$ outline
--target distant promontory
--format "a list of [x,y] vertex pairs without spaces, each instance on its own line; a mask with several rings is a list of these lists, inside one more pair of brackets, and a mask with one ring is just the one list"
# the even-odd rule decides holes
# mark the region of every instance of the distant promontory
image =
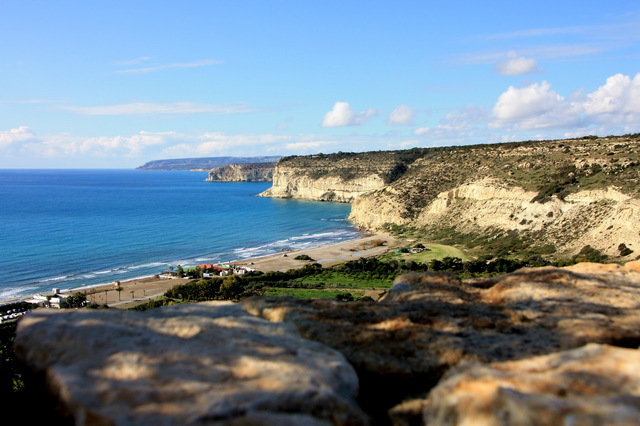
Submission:
[[171,159],[155,160],[148,162],[143,165],[136,168],[138,170],[180,170],[203,171],[208,171],[212,169],[232,164],[259,163],[275,163],[282,157],[278,156],[246,157],[234,157],[229,156],[225,157],[215,157],[193,158]]
[[263,162],[261,163],[254,163],[232,164],[212,169],[209,173],[208,178],[205,180],[214,182],[218,181],[235,182],[271,182],[272,180],[276,164],[275,162]]

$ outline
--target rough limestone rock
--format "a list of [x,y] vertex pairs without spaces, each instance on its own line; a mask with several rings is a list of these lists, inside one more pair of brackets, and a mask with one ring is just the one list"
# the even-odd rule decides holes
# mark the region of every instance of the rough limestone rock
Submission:
[[304,174],[297,174],[285,166],[277,165],[273,177],[273,186],[266,191],[260,194],[260,196],[279,198],[297,198],[324,201],[345,202],[350,203],[359,196],[384,185],[383,179],[375,173],[369,175],[352,178],[347,181],[338,176],[310,177]]
[[491,426],[514,425],[637,425],[640,418],[640,351],[636,349],[626,349],[605,345],[589,344],[580,348],[539,357],[487,365],[471,365],[456,369],[430,393],[424,411],[424,423],[430,425],[476,425]]
[[358,379],[353,369],[338,352],[318,343],[305,340],[288,324],[273,324],[249,314],[238,305],[228,302],[210,302],[197,304],[171,306],[141,313],[116,310],[100,311],[35,311],[19,322],[15,345],[16,355],[34,370],[43,374],[48,385],[76,424],[161,425],[215,424],[224,425],[274,425],[365,424],[369,421],[354,401],[358,391]]
[[435,227],[442,226],[455,227],[458,232],[486,234],[488,230],[516,231],[535,234],[537,240],[543,239],[547,243],[553,243],[559,251],[579,252],[582,247],[590,245],[611,256],[619,256],[618,246],[623,243],[635,252],[640,248],[640,235],[637,231],[640,221],[640,201],[613,189],[582,191],[569,195],[563,200],[556,197],[545,203],[533,201],[538,192],[525,190],[518,186],[508,185],[497,179],[484,178],[465,183],[436,194],[414,217],[406,211],[411,204],[403,206],[401,200],[407,188],[386,187],[357,199],[354,203],[350,217],[358,226],[370,229],[384,228],[385,224],[392,223],[403,225]]
[[282,158],[276,166],[273,177],[273,186],[261,194],[261,196],[281,198],[298,198],[325,201],[343,202],[350,203],[360,196],[373,190],[381,188],[405,171],[407,158],[412,156],[401,151],[389,151],[385,152],[355,153],[319,154],[308,156],[292,156]]
[[[596,270],[592,264],[574,266],[570,269],[548,268],[525,269],[495,278],[463,282],[451,274],[433,273],[401,276],[381,303],[344,303],[328,300],[298,300],[290,298],[251,298],[242,303],[248,311],[275,322],[284,321],[293,323],[304,337],[321,342],[342,352],[356,369],[360,378],[363,408],[378,415],[398,404],[427,393],[450,368],[466,362],[488,363],[522,359],[580,347],[591,342],[635,348],[640,345],[640,274],[635,261],[624,267]],[[416,412],[415,405],[405,410],[400,406],[394,411],[399,413]]]
[[640,376],[638,349],[640,341],[640,260],[622,265],[580,264],[565,268],[531,268],[488,279],[464,280],[446,272],[402,275],[381,301],[346,303],[328,299],[252,298],[237,304],[218,302],[171,306],[141,313],[122,311],[36,311],[20,319],[15,346],[17,355],[35,371],[41,373],[77,424],[150,424],[273,425],[368,424],[378,425],[451,424],[634,424],[640,416]]
[[206,181],[251,182],[264,182],[272,180],[276,163],[270,162],[272,163],[256,163],[232,164],[223,166],[210,170]]

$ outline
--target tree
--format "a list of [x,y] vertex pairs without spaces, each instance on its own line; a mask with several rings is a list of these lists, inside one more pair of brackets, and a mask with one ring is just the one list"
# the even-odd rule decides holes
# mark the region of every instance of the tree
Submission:
[[225,277],[220,287],[220,292],[223,298],[229,300],[235,299],[241,294],[244,289],[244,284],[240,277],[234,275],[234,276]]
[[86,295],[80,292],[77,292],[77,293],[73,295],[68,297],[66,301],[69,307],[81,307],[86,300]]
[[337,301],[352,302],[354,299],[352,294],[350,293],[340,293],[336,295],[335,298]]
[[119,286],[116,289],[116,290],[118,293],[119,302],[121,299],[121,293],[123,290],[123,288]]

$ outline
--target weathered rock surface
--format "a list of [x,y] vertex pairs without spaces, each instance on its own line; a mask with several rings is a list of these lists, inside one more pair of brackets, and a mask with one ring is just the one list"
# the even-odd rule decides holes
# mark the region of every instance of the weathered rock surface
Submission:
[[264,182],[272,180],[276,163],[270,162],[272,163],[256,163],[236,164],[226,165],[210,170],[206,181],[250,182]]
[[20,320],[15,346],[17,355],[36,371],[44,374],[47,384],[60,399],[64,407],[76,424],[115,424],[119,425],[256,424],[262,425],[299,424],[367,424],[367,419],[354,401],[358,391],[358,380],[353,369],[338,352],[318,343],[305,340],[288,324],[273,324],[249,314],[238,305],[225,302],[209,302],[200,304],[172,306],[142,313],[112,310],[106,311],[37,311]]
[[495,179],[482,178],[464,183],[439,193],[417,212],[407,212],[409,205],[403,199],[407,189],[402,187],[396,188],[387,187],[360,198],[354,202],[350,218],[362,228],[377,229],[388,223],[421,227],[451,227],[464,234],[482,234],[490,230],[516,231],[524,235],[535,235],[538,243],[552,243],[561,252],[577,253],[583,246],[590,245],[611,256],[619,256],[618,246],[623,243],[636,253],[640,248],[640,201],[614,189],[580,191],[569,195],[563,200],[555,197],[543,203],[534,201],[537,191],[527,191],[520,186],[510,185]]
[[626,349],[605,345],[589,344],[580,348],[548,355],[521,360],[485,365],[468,365],[454,370],[430,393],[423,412],[424,424],[445,426],[468,425],[500,426],[505,425],[637,425],[640,418],[640,351],[636,349]]
[[591,273],[581,273],[581,265],[569,269],[547,268],[527,269],[495,278],[463,282],[451,274],[434,273],[401,276],[381,303],[343,303],[327,300],[306,301],[291,299],[265,298],[247,299],[243,303],[248,311],[273,321],[285,321],[294,323],[303,336],[326,344],[342,352],[357,370],[361,383],[363,407],[368,410],[387,408],[405,399],[426,394],[450,368],[465,362],[486,363],[522,359],[574,348],[593,342],[634,348],[640,346],[640,276],[636,262],[621,268],[614,274],[609,270],[594,273],[592,265],[585,265]]
[[462,281],[448,272],[402,275],[381,301],[346,303],[326,299],[252,298],[237,304],[214,302],[161,308],[143,313],[116,311],[34,312],[20,320],[16,342],[17,355],[36,371],[42,373],[78,424],[178,424],[257,425],[376,424],[380,425],[441,424],[630,424],[640,418],[640,260],[622,265],[581,264],[566,268],[530,268],[493,278]]
[[359,227],[371,230],[387,229],[389,224],[421,228],[434,236],[444,228],[460,235],[481,237],[485,240],[516,235],[532,246],[554,246],[550,251],[570,257],[588,245],[610,256],[631,260],[640,253],[640,160],[640,139],[635,134],[618,137],[569,139],[558,141],[544,141],[378,152],[322,154],[282,158],[276,167],[272,188],[264,192],[264,196],[346,202],[353,203],[350,219]]
[[330,155],[321,154],[301,157],[284,157],[277,163],[273,179],[273,186],[260,195],[264,196],[280,198],[299,198],[326,201],[345,202],[350,203],[360,196],[367,193],[380,188],[397,177],[406,167],[404,157],[411,156],[400,152],[373,152],[361,154],[347,153],[341,153]]
[[280,198],[294,198],[309,199],[318,201],[351,202],[359,196],[378,188],[382,187],[384,183],[380,177],[374,174],[362,177],[350,179],[346,181],[339,177],[333,176],[326,176],[317,178],[306,176],[292,176],[292,171],[288,170],[283,166],[277,166],[273,181],[273,186],[261,194],[261,196]]

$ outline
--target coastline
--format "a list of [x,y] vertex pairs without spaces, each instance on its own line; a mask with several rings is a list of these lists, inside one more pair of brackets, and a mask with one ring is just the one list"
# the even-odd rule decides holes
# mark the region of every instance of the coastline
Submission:
[[[361,237],[336,243],[306,249],[289,251],[260,257],[237,260],[228,263],[238,266],[242,266],[263,272],[282,271],[303,267],[311,261],[295,260],[296,255],[306,254],[325,267],[331,266],[365,257],[372,257],[381,255],[389,251],[395,244],[397,240],[389,234],[381,233],[365,235]],[[153,275],[119,282],[122,290],[117,291],[114,282],[70,289],[60,292],[64,294],[86,293],[88,301],[101,305],[106,304],[112,308],[126,309],[162,296],[166,291],[176,285],[185,283],[192,280],[184,278],[164,278]],[[378,245],[380,241],[384,241],[384,245]]]

